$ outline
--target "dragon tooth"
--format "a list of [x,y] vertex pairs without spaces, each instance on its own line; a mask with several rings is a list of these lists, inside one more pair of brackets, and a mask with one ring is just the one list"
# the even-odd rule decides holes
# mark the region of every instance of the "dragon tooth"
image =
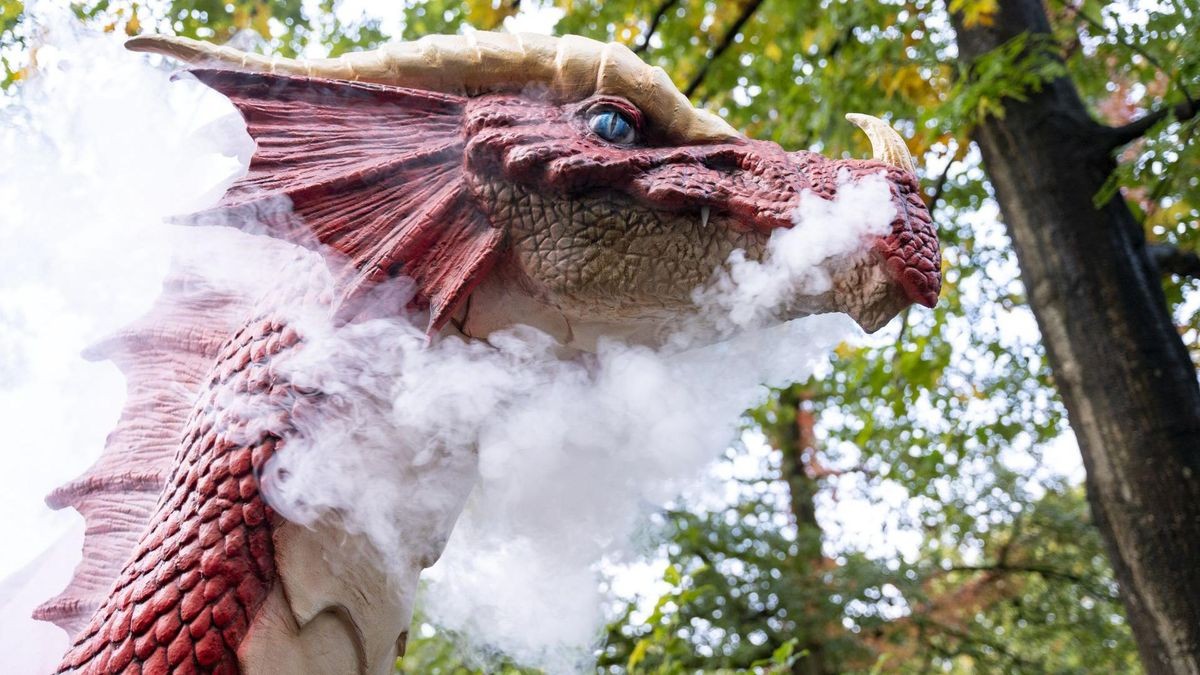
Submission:
[[708,206],[702,206],[701,209],[701,223],[702,227],[707,227],[709,221],[710,207]]

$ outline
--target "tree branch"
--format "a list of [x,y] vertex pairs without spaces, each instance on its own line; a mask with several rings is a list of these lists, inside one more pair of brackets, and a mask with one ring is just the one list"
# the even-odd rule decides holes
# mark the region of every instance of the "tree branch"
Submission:
[[645,52],[649,47],[651,39],[656,32],[661,22],[667,13],[679,0],[665,0],[659,6],[653,16],[646,32],[637,46],[633,49],[634,53],[640,54]]
[[1079,584],[1084,583],[1085,579],[1077,575],[1040,566],[1002,563],[987,565],[958,565],[946,568],[946,572],[985,572],[1008,573],[1030,573],[1053,578],[1059,578]]
[[[1015,664],[1034,667],[1037,671],[1044,670],[1044,664],[1018,654],[1005,645],[997,641],[987,639],[983,634],[974,634],[968,631],[928,617],[922,617],[918,621],[926,622],[935,629],[952,638],[959,640],[958,648],[954,652],[929,642],[925,642],[928,646],[941,652],[949,658],[962,655],[973,657],[977,655],[975,650],[969,647],[974,644],[985,645]],[[967,645],[967,650],[963,649],[963,644]]]
[[[1170,72],[1159,59],[1142,45],[1136,42],[1120,41],[1120,45],[1139,55],[1175,84],[1188,102],[1194,106],[1196,102],[1190,95],[1179,76],[1178,72]],[[1108,33],[1108,28],[1100,21],[1088,15],[1081,6],[1075,10],[1077,15],[1100,33],[1104,34]]]
[[1194,100],[1190,98],[1174,106],[1165,106],[1152,110],[1144,115],[1124,125],[1116,127],[1109,127],[1105,132],[1110,148],[1115,148],[1138,139],[1145,135],[1151,128],[1169,116],[1173,116],[1177,121],[1182,122],[1190,120],[1200,114],[1200,105]]
[[[1200,112],[1200,102],[1188,90],[1178,73],[1169,71],[1157,57],[1138,43],[1122,41],[1121,45],[1143,58],[1171,81],[1186,101],[1175,106],[1165,106],[1150,112],[1140,118],[1122,126],[1113,128],[1107,134],[1112,149],[1142,137],[1149,129],[1172,113],[1178,121],[1185,121],[1194,117]],[[1102,22],[1090,16],[1083,9],[1081,4],[1079,7],[1065,6],[1075,12],[1076,16],[1101,33],[1107,33],[1108,29]]]
[[1150,257],[1157,266],[1161,273],[1200,279],[1200,256],[1194,251],[1186,251],[1169,244],[1149,244],[1145,247]]
[[761,5],[764,0],[751,0],[746,3],[737,19],[726,32],[710,58],[706,60],[701,68],[692,79],[684,90],[684,95],[690,98],[703,82],[712,64],[724,54],[732,45],[737,36],[741,31],[744,25]]
[[946,572],[981,572],[1001,575],[1006,574],[1034,574],[1047,579],[1058,579],[1072,583],[1098,598],[1114,598],[1111,593],[1104,591],[1093,585],[1092,581],[1082,576],[1039,565],[1002,563],[996,563],[988,565],[957,565],[945,569]]

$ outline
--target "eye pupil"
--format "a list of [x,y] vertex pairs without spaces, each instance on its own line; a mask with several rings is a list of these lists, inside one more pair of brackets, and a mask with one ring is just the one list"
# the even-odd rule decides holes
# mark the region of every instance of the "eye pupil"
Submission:
[[619,144],[629,144],[633,142],[635,135],[632,125],[626,116],[618,111],[612,110],[602,110],[592,115],[589,121],[589,127],[596,134],[607,141]]

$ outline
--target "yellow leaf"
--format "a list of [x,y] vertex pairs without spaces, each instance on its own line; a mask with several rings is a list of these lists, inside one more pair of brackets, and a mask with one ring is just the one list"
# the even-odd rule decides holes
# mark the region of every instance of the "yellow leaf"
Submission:
[[914,158],[914,162],[920,165],[921,159],[929,149],[931,144],[928,137],[919,134],[911,138],[905,138],[903,139],[909,151],[910,155]]
[[1185,200],[1179,200],[1169,206],[1153,209],[1146,216],[1144,224],[1148,232],[1157,227],[1167,231],[1176,229],[1181,223],[1187,223],[1193,210],[1191,203]]
[[962,13],[964,26],[969,28],[977,26],[991,26],[994,20],[994,16],[998,10],[998,0],[951,0],[949,8],[952,13]]
[[913,65],[905,65],[897,68],[878,71],[886,96],[890,98],[898,95],[902,98],[915,104],[924,106],[935,105],[943,98],[944,93],[943,89],[948,86],[949,80],[935,73],[932,77],[925,67]]
[[500,27],[506,17],[515,15],[519,9],[519,3],[512,0],[468,0],[466,20],[472,26],[486,30],[492,30]]
[[24,4],[19,0],[0,0],[0,20],[13,19],[21,15],[24,10]]
[[130,36],[134,36],[140,33],[141,31],[140,23],[136,9],[136,3],[133,7],[132,17],[125,23],[125,33]]
[[244,5],[237,5],[234,10],[231,18],[231,22],[236,31],[246,28],[249,24],[251,17],[249,9]]
[[643,639],[636,644],[629,657],[627,665],[627,670],[631,671],[644,660],[650,643],[649,639]]
[[817,29],[810,28],[803,32],[800,39],[801,46],[804,53],[808,53],[817,42],[818,34]]
[[252,13],[252,26],[255,31],[265,39],[271,39],[271,34],[269,21],[272,15],[271,7],[265,2],[261,0],[256,3]]

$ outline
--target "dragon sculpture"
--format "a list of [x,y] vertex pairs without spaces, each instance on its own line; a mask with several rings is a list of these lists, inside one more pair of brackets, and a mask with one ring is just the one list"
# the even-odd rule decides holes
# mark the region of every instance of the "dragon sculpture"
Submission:
[[[257,234],[320,250],[337,269],[335,288],[313,301],[352,321],[357,301],[391,278],[406,277],[415,286],[405,310],[425,313],[430,340],[452,334],[478,340],[503,327],[526,323],[548,333],[567,347],[587,351],[604,335],[644,343],[693,308],[691,293],[738,249],[761,257],[772,231],[793,226],[791,214],[806,192],[832,199],[844,177],[884,176],[896,211],[889,234],[862,242],[861,251],[824,262],[833,287],[819,296],[796,298],[791,315],[844,311],[872,331],[913,302],[933,307],[940,288],[939,248],[906,148],[897,134],[878,118],[851,116],[873,142],[874,160],[837,160],[746,138],[717,116],[692,106],[661,69],[647,66],[625,47],[572,36],[558,38],[480,32],[462,36],[434,36],[323,61],[270,58],[182,38],[146,35],[129,41],[130,50],[162,53],[194,65],[193,76],[234,102],[258,146],[247,172],[199,222],[254,223]],[[383,573],[361,564],[331,574],[324,561],[335,536],[290,522],[263,499],[259,477],[266,462],[297,432],[291,417],[322,403],[321,392],[304,391],[271,368],[274,361],[305,346],[305,335],[283,315],[240,298],[205,290],[175,274],[148,315],[93,350],[123,368],[129,385],[125,409],[96,465],[47,497],[52,508],[75,507],[87,521],[84,557],[67,589],[35,612],[76,637],[58,672],[98,673],[386,673],[403,652],[411,611],[409,593],[395,591]],[[279,414],[275,425],[257,425],[238,400],[267,400]],[[429,549],[415,558],[413,578],[441,552]]]

